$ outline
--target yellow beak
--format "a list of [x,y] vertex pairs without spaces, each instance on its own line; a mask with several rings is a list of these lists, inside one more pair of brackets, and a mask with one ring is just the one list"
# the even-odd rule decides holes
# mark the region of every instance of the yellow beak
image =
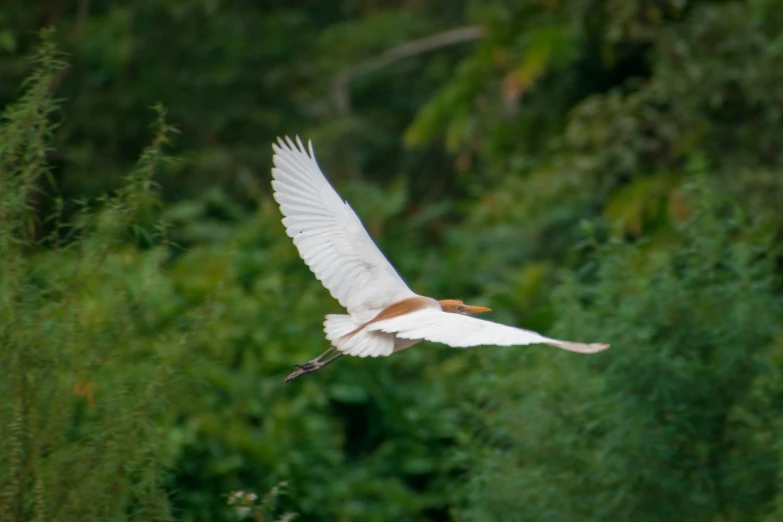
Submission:
[[470,314],[479,313],[490,312],[491,308],[479,306],[472,306],[466,305],[465,307],[465,311]]

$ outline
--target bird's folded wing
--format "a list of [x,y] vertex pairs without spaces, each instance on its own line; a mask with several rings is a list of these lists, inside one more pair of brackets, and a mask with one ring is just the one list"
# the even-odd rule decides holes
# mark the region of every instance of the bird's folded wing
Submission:
[[394,333],[397,337],[405,339],[420,339],[447,344],[452,347],[460,348],[484,345],[499,345],[504,346],[538,344],[545,344],[580,353],[594,353],[609,347],[605,344],[593,343],[592,344],[564,341],[548,338],[534,332],[468,316],[428,309],[415,312],[370,324],[365,329]]
[[287,136],[285,141],[278,139],[278,144],[273,145],[274,156],[273,181],[274,196],[284,216],[283,223],[303,259],[320,281],[352,316],[369,316],[393,303],[415,295],[405,283],[375,244],[350,206],[344,202],[325,177],[317,164],[311,142],[306,150],[298,138],[295,145]]

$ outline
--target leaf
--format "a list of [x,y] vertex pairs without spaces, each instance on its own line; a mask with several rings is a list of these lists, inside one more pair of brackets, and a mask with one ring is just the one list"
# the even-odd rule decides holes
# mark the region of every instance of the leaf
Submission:
[[615,223],[617,232],[622,234],[627,233],[638,235],[645,231],[645,225],[661,219],[666,215],[662,212],[670,198],[675,193],[674,189],[680,184],[680,178],[673,176],[655,175],[657,176],[640,176],[614,193],[604,208],[603,215]]

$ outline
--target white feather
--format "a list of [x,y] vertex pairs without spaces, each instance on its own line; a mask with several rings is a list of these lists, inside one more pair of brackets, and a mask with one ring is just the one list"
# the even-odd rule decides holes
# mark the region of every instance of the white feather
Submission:
[[343,354],[362,357],[370,357],[387,356],[393,353],[395,345],[395,335],[382,332],[362,330],[344,339],[338,338],[331,343]]
[[337,193],[327,180],[317,164],[311,142],[307,150],[297,137],[296,144],[287,138],[273,145],[274,156],[273,181],[274,196],[284,216],[283,223],[304,261],[328,290],[348,311],[350,315],[327,315],[324,324],[326,338],[343,354],[365,357],[388,356],[421,340],[443,343],[453,347],[464,347],[484,345],[514,345],[547,344],[575,352],[592,353],[605,349],[609,345],[577,343],[548,338],[534,332],[462,315],[444,312],[434,299],[423,309],[392,318],[371,322],[384,309],[405,299],[418,296],[412,292],[372,240],[354,211]]
[[431,309],[426,309],[373,323],[367,326],[365,330],[392,333],[398,338],[413,340],[424,340],[446,344],[452,347],[461,348],[485,345],[498,345],[502,346],[544,344],[579,353],[593,353],[606,349],[608,345],[596,343],[590,344],[565,341],[548,338],[534,332],[468,316]]
[[362,321],[369,320],[386,307],[403,299],[416,295],[410,289],[377,247],[350,206],[343,201],[327,180],[317,164],[310,142],[307,150],[298,138],[295,144],[288,138],[273,145],[274,156],[273,181],[274,196],[284,216],[283,223],[303,259],[326,288],[355,319]]
[[324,327],[324,331],[326,335],[326,339],[330,341],[335,341],[341,337],[345,336],[357,328],[361,326],[361,325],[355,323],[349,315],[339,314],[328,314],[325,316]]

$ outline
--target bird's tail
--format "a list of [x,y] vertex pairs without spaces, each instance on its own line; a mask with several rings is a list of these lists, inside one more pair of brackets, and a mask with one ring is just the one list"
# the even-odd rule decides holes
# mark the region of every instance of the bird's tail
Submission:
[[395,335],[387,333],[363,330],[364,324],[357,323],[348,315],[336,315],[330,314],[325,316],[324,327],[326,337],[334,347],[344,354],[362,357],[375,357],[392,355],[395,345]]
[[329,314],[325,316],[324,326],[324,330],[327,339],[333,343],[337,342],[341,338],[349,334],[361,326],[361,325],[355,323],[350,315],[338,314]]

